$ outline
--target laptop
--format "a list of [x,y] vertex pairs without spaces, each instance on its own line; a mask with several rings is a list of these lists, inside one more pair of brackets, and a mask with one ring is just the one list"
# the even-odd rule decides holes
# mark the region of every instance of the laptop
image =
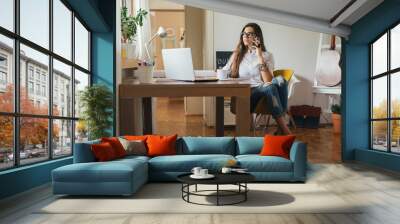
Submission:
[[218,81],[216,76],[216,72],[207,70],[194,70],[193,67],[192,56],[190,48],[172,48],[170,49],[162,49],[162,56],[164,65],[165,77],[170,79],[184,81],[200,82],[211,81]]

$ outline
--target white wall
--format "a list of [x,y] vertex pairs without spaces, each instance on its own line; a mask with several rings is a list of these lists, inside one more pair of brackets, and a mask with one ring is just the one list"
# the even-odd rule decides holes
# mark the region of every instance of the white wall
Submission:
[[150,9],[169,9],[167,10],[174,9],[179,9],[183,10],[184,8],[184,6],[180,4],[177,4],[172,2],[161,0],[149,0],[149,3]]
[[[261,26],[263,32],[264,40],[267,50],[273,53],[275,61],[275,69],[286,68],[293,68],[296,76],[302,81],[295,93],[296,97],[288,103],[289,105],[312,104],[312,88],[316,64],[319,40],[319,33],[269,23],[231,15],[213,12],[214,23],[213,30],[213,52],[218,51],[230,51],[235,47],[239,39],[239,34],[243,26],[249,22],[255,22]],[[216,63],[213,58],[213,63]]]

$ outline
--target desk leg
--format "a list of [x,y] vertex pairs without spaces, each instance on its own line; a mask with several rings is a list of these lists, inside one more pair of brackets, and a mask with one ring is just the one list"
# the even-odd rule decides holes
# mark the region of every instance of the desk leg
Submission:
[[236,102],[236,136],[249,136],[250,134],[250,97],[246,96],[247,97],[236,97],[237,101]]
[[224,136],[224,97],[216,97],[216,110],[215,122],[216,136],[219,137]]
[[143,110],[142,108],[143,114],[142,113],[143,118],[143,133],[144,135],[153,133],[152,126],[152,102],[151,97],[143,97],[142,100],[142,104]]

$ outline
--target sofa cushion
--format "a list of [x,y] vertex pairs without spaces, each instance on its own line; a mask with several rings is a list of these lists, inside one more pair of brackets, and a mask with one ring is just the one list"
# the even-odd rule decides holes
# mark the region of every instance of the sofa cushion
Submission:
[[111,145],[114,150],[115,154],[117,158],[121,158],[126,156],[126,152],[118,137],[104,137],[100,140],[103,142],[107,142]]
[[125,139],[130,141],[137,140],[146,141],[146,140],[148,136],[144,135],[140,136],[127,135],[122,137],[125,138]]
[[234,155],[235,151],[235,142],[233,137],[217,137],[219,138],[213,137],[182,137],[181,142],[181,146],[182,154],[190,155],[209,154],[217,154]]
[[96,159],[96,161],[100,161],[101,162],[113,160],[118,158],[111,144],[107,142],[103,142],[98,144],[93,144],[91,145],[91,149]]
[[236,159],[230,155],[217,155],[213,154],[211,155],[184,155],[164,156],[154,157],[149,160],[149,170],[154,172],[155,171],[159,171],[168,172],[172,171],[177,172],[190,172],[193,167],[202,167],[214,172],[218,171],[226,164],[229,159]]
[[[119,160],[104,162],[80,163],[72,164],[57,168],[52,172],[53,176],[53,181],[64,182],[127,182],[132,181],[133,173],[147,171],[146,167],[147,163],[139,159],[134,159],[126,160],[128,159]],[[147,176],[147,172],[142,174]]]
[[263,146],[264,142],[263,143],[264,138],[262,137],[236,137],[236,155],[253,154],[259,154]]
[[293,143],[295,139],[295,135],[287,135],[277,136],[269,135],[265,135],[264,140],[264,144],[262,149],[260,153],[260,155],[265,156],[278,156],[283,157],[287,159],[289,159],[290,150]]
[[247,168],[249,172],[292,172],[293,170],[293,165],[292,161],[289,160],[282,157],[272,156],[249,155],[239,155],[235,157],[238,161],[241,168]]
[[155,156],[171,155],[175,155],[176,153],[176,146],[177,134],[169,136],[150,135],[148,136],[146,141],[148,149],[148,156],[154,157]]
[[127,140],[124,138],[119,137],[119,139],[122,145],[126,152],[126,155],[139,155],[143,156],[147,155],[147,149],[144,141],[140,140]]

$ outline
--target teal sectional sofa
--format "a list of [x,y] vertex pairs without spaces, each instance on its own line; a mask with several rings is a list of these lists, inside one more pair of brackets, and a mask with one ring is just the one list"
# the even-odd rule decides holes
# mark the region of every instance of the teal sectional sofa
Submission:
[[257,182],[306,182],[307,152],[306,144],[295,140],[290,152],[290,159],[272,156],[258,156],[263,145],[263,137],[180,137],[176,142],[177,155],[151,157],[141,156],[129,156],[121,159],[105,162],[96,162],[89,145],[99,142],[95,141],[75,144],[74,157],[74,163],[66,166],[60,167],[52,171],[52,185],[54,194],[81,195],[132,195],[143,185],[148,182],[176,181],[176,177],[181,174],[190,172],[193,167],[199,166],[208,169],[212,172],[217,172],[230,160],[236,160],[242,168],[247,168],[249,172],[255,176]]

